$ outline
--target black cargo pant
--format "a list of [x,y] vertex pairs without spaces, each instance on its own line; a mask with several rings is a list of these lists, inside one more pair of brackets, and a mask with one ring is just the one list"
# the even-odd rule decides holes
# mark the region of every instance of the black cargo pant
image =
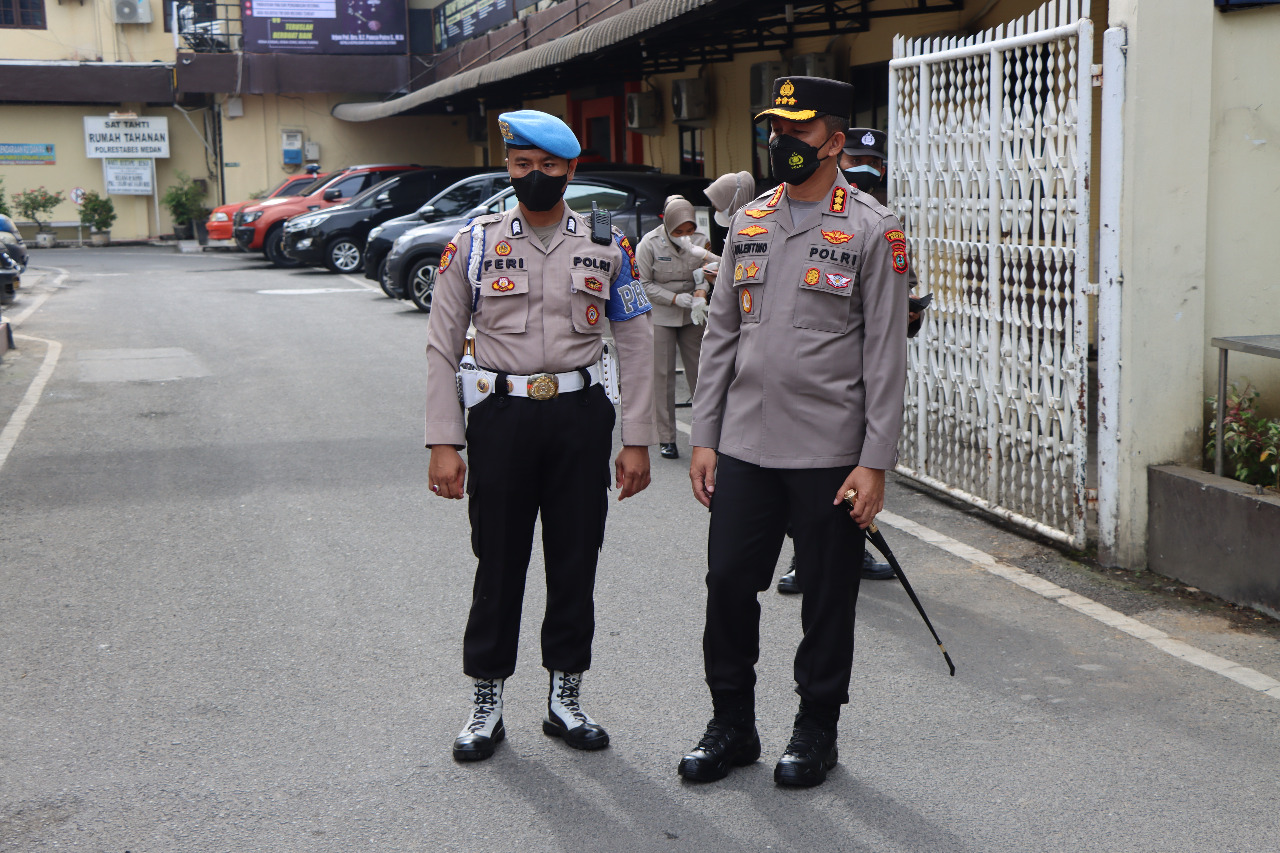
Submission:
[[707,684],[714,696],[753,696],[759,652],[759,593],[769,589],[788,525],[793,533],[797,559],[797,575],[804,593],[801,603],[802,638],[793,663],[797,692],[803,700],[830,705],[847,704],[853,656],[855,608],[862,567],[847,557],[864,549],[864,533],[842,508],[831,502],[853,467],[794,469],[762,468],[722,454],[718,458],[708,543],[707,614],[703,645]]
[[615,413],[600,384],[546,401],[493,395],[471,409],[468,416],[467,436],[469,474],[467,486],[473,550],[478,560],[471,608],[463,642],[463,669],[472,678],[507,678],[515,671],[523,596],[536,519],[541,512],[547,596],[541,634],[543,667],[576,673],[590,668],[594,621],[593,593],[598,554],[603,542],[610,476],[609,461]]

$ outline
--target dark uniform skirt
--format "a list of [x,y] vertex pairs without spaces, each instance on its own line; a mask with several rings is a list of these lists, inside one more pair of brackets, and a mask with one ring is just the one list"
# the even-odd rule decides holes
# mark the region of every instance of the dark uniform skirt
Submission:
[[541,635],[542,665],[551,671],[580,672],[589,668],[594,627],[593,591],[598,554],[603,543],[610,479],[609,461],[615,413],[600,384],[548,400],[492,395],[469,410],[466,434],[469,466],[468,493],[473,550],[478,560],[471,610],[464,637],[463,660],[465,674],[474,678],[507,678],[515,671],[523,596],[536,519],[541,512],[547,596]]

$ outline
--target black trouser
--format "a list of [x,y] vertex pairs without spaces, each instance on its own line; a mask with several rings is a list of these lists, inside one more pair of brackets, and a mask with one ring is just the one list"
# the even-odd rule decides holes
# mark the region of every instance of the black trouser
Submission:
[[853,656],[855,607],[861,572],[847,557],[864,549],[864,534],[843,509],[831,503],[853,466],[817,469],[763,468],[720,454],[717,467],[708,545],[707,616],[703,645],[707,682],[713,694],[751,696],[756,682],[755,665],[759,657],[759,594],[770,587],[786,530],[790,525],[797,555],[797,577],[805,593],[800,605],[803,635],[794,660],[796,691],[803,700],[832,706],[847,703]]
[[472,678],[507,678],[515,671],[522,604],[535,522],[541,512],[547,596],[541,635],[543,667],[576,673],[589,669],[594,628],[593,591],[598,554],[603,542],[610,476],[609,461],[615,413],[600,384],[550,400],[492,396],[470,409],[466,434],[470,472],[467,486],[473,550],[478,559],[472,605],[463,643],[463,671]]

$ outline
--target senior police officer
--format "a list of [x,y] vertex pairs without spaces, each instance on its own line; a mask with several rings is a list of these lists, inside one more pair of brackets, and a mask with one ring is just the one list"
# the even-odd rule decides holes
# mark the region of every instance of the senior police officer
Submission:
[[654,397],[660,454],[663,458],[678,459],[675,417],[675,362],[678,349],[690,391],[696,390],[701,343],[706,315],[708,291],[707,276],[714,282],[714,275],[704,268],[720,259],[707,249],[707,238],[696,230],[693,204],[682,196],[672,195],[665,201],[662,222],[643,237],[636,248],[637,271],[653,308],[655,356]]
[[[542,665],[551,673],[544,732],[582,750],[607,747],[609,734],[584,711],[580,699],[581,674],[589,668],[594,627],[593,587],[607,510],[608,464],[615,413],[605,386],[620,390],[623,447],[614,461],[619,501],[640,492],[650,483],[648,445],[655,443],[652,392],[653,341],[649,302],[636,278],[630,244],[618,229],[594,234],[588,220],[569,209],[562,198],[580,152],[579,142],[562,120],[536,110],[521,110],[500,115],[499,126],[507,146],[507,168],[519,204],[509,212],[479,217],[459,232],[441,256],[428,335],[426,442],[431,449],[429,488],[444,499],[468,496],[473,550],[478,558],[471,609],[463,641],[463,669],[473,680],[469,719],[452,746],[455,760],[487,759],[506,735],[502,719],[504,682],[515,670],[522,602],[535,522],[541,513],[548,598],[541,631]],[[621,360],[621,377],[603,349],[606,318]],[[466,446],[471,475],[459,452]],[[466,337],[473,322],[474,342]]]
[[[866,194],[854,192],[837,166],[853,91],[848,84],[820,78],[791,77],[775,80],[772,106],[757,117],[770,120],[770,162],[780,186],[754,200],[733,217],[722,265],[722,290],[732,286],[732,298],[713,298],[694,409],[690,474],[695,498],[710,509],[704,661],[714,714],[699,744],[680,761],[679,774],[691,781],[712,781],[759,758],[761,747],[755,724],[754,699],[759,643],[759,593],[768,588],[788,524],[793,532],[804,596],[801,612],[803,635],[793,665],[800,703],[791,738],[773,773],[778,785],[819,785],[837,761],[837,724],[842,704],[848,703],[859,573],[849,571],[849,555],[863,551],[864,529],[884,506],[885,470],[894,464],[902,422],[906,359],[906,244],[898,219]],[[840,502],[856,489],[854,508],[847,512]]]

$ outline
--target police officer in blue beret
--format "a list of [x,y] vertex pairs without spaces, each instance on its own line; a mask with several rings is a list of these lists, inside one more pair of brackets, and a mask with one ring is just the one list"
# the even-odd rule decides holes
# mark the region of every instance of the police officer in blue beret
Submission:
[[[613,426],[620,413],[622,447],[613,466],[620,501],[643,490],[650,480],[648,446],[657,442],[653,405],[653,336],[649,302],[638,280],[630,243],[617,228],[593,236],[589,221],[566,206],[563,197],[581,151],[577,138],[562,120],[534,109],[502,113],[498,123],[507,148],[507,167],[518,205],[505,213],[477,217],[449,243],[441,257],[428,332],[426,443],[431,449],[429,488],[444,499],[468,497],[473,550],[478,560],[471,608],[463,641],[463,670],[472,680],[472,705],[466,724],[452,746],[456,761],[488,759],[506,735],[502,717],[504,680],[514,674],[524,589],[536,520],[541,516],[548,599],[541,632],[542,665],[549,671],[549,693],[543,732],[581,750],[607,747],[609,734],[587,714],[579,698],[583,672],[589,668],[594,627],[593,593],[598,553],[603,546]],[[613,337],[622,368],[605,354],[605,326]]]

